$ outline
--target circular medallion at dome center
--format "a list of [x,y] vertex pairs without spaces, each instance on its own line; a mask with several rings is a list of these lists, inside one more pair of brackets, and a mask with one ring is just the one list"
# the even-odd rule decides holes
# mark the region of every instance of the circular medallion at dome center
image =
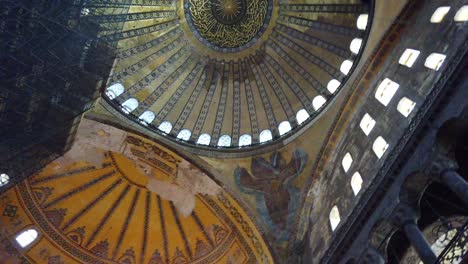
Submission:
[[185,6],[185,15],[192,31],[203,44],[215,50],[227,52],[235,52],[251,46],[256,42],[266,29],[271,16],[272,4],[272,0],[207,0],[203,1],[195,0],[187,0]]
[[246,14],[247,8],[247,0],[212,0],[211,3],[212,13],[215,19],[219,22],[226,25],[231,25],[235,24],[239,22],[243,19]]

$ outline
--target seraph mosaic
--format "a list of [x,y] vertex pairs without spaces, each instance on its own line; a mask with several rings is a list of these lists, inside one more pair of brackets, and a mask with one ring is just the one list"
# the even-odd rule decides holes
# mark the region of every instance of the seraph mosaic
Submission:
[[237,184],[242,192],[255,196],[257,204],[257,209],[262,220],[267,223],[270,232],[278,242],[284,241],[288,239],[288,235],[292,225],[293,217],[297,209],[300,192],[292,183],[303,171],[309,157],[303,150],[297,149],[292,154],[292,156],[288,163],[280,152],[276,152],[270,155],[269,160],[267,160],[262,157],[254,157],[252,161],[250,172],[245,168],[239,167],[235,170],[234,174]]

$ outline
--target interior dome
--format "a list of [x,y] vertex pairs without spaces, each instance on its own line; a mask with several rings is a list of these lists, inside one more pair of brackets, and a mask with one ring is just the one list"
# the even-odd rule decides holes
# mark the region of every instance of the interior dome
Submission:
[[[125,22],[119,24],[122,29],[119,33],[104,31],[101,38],[115,43],[118,49],[117,57],[106,93],[107,102],[133,120],[153,131],[189,148],[212,150],[250,148],[254,146],[266,145],[292,135],[319,115],[339,92],[356,65],[367,40],[372,14],[372,4],[367,1],[323,1],[319,4],[311,0],[292,1],[264,0],[209,0],[205,1],[179,0],[174,2],[158,1],[146,1],[120,9],[114,7],[113,12],[127,13]],[[90,8],[90,13],[82,18],[96,19],[96,15],[104,7]],[[114,19],[100,23],[117,24]]]

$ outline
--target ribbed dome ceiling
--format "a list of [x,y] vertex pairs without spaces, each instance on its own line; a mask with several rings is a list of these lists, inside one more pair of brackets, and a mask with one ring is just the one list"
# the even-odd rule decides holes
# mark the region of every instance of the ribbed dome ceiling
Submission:
[[151,0],[130,4],[117,2],[93,8],[87,9],[81,17],[99,22],[106,28],[106,24],[119,25],[123,28],[104,31],[101,38],[114,43],[118,46],[117,60],[106,93],[107,101],[137,122],[180,143],[207,148],[231,147],[235,148],[266,144],[292,134],[300,127],[313,120],[337,94],[356,64],[365,43],[370,22],[370,6],[360,1],[331,0],[325,1],[304,0],[296,1],[258,0],[180,0],[172,2]]

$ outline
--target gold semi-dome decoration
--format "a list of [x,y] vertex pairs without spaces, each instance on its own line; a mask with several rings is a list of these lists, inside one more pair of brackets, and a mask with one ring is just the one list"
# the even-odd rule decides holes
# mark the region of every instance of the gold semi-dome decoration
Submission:
[[[12,255],[28,261],[24,263],[118,263],[141,264],[214,263],[275,263],[261,234],[236,199],[194,165],[173,152],[153,142],[133,134],[124,132],[95,122],[86,121],[79,135],[79,140],[67,154],[50,164],[41,171],[0,195],[0,209],[3,213],[0,217],[0,238],[10,240],[16,245],[15,238],[25,230],[34,230],[37,234],[33,242]],[[112,150],[102,149],[100,144],[114,143]],[[98,140],[93,141],[92,134],[97,134]]]
[[106,102],[116,110],[145,127],[190,149],[203,150],[236,149],[267,145],[292,135],[319,115],[339,92],[358,62],[366,42],[372,19],[373,1],[339,0],[316,1],[312,0],[173,0],[141,0],[137,1],[113,0],[98,4],[90,2],[86,12],[82,12],[81,18],[102,24],[101,38],[117,46],[117,57],[106,89]]

